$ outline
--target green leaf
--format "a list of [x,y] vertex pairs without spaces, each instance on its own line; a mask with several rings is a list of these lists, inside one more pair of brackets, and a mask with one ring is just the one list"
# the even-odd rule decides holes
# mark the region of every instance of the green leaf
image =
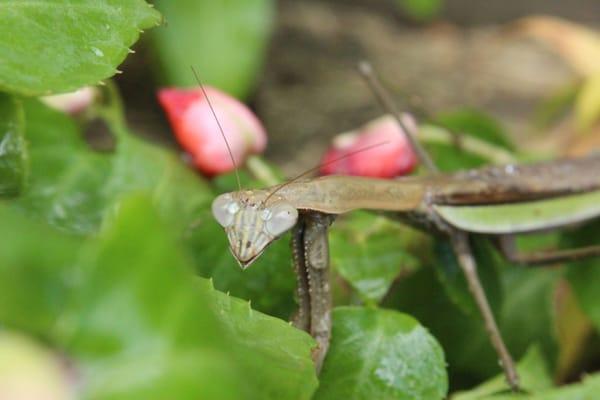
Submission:
[[248,302],[227,295],[217,290],[210,290],[209,281],[200,279],[199,283],[210,295],[210,299],[215,305],[215,309],[219,310],[218,318],[227,331],[239,344],[240,349],[236,355],[236,360],[254,386],[265,389],[265,398],[282,399],[286,398],[309,399],[318,385],[314,365],[311,356],[311,350],[317,343],[307,334],[292,327],[289,323],[253,310]]
[[[0,207],[0,218],[9,224],[0,226],[0,322],[9,328],[36,333],[71,360],[81,381],[84,398],[104,399],[137,398],[154,399],[175,398],[182,399],[215,398],[222,399],[309,398],[317,385],[310,354],[314,341],[306,334],[281,321],[250,309],[246,303],[215,292],[206,281],[196,282],[186,258],[167,225],[162,222],[148,196],[134,196],[120,203],[114,219],[98,236],[86,240],[61,234],[47,226],[35,224],[5,207]],[[38,244],[50,254],[29,251]],[[31,311],[43,318],[32,318]]]
[[[442,345],[445,351],[454,385],[472,385],[472,379],[484,379],[499,373],[498,358],[491,345],[479,313],[465,313],[462,307],[448,296],[448,292],[436,278],[434,269],[439,267],[435,265],[430,268],[422,268],[396,284],[393,291],[386,297],[385,306],[399,309],[414,316],[429,329]],[[495,313],[498,324],[511,354],[516,358],[521,356],[532,342],[539,342],[546,358],[552,360],[556,353],[556,339],[551,333],[554,329],[553,295],[556,283],[560,276],[560,271],[550,271],[542,269],[527,269],[520,266],[502,265],[499,269],[500,287],[503,301],[497,305],[500,311]],[[470,380],[463,381],[468,376]]]
[[398,5],[412,18],[418,21],[427,21],[432,19],[438,15],[441,11],[444,1],[442,0],[397,0]]
[[477,138],[504,150],[513,151],[514,147],[506,134],[500,124],[490,117],[479,111],[467,109],[462,109],[456,111],[437,115],[434,122],[458,136],[454,143],[445,145],[441,144],[427,144],[427,148],[440,169],[444,171],[451,171],[459,169],[472,168],[487,164],[490,161],[482,156],[461,148],[460,136],[464,135]]
[[[600,286],[600,258],[593,257],[568,264],[567,278],[573,289],[576,298],[583,311],[592,322],[596,330],[600,331],[600,303],[598,300],[598,289]],[[600,221],[595,221],[586,225],[577,231],[564,236],[564,242],[571,248],[575,248],[596,243],[589,241],[593,238],[598,238],[600,233]]]
[[[541,350],[538,345],[532,345],[517,365],[517,370],[519,375],[521,388],[528,392],[534,393],[545,389],[552,388],[553,383]],[[499,392],[506,392],[507,386],[504,374],[499,374],[491,379],[466,392],[460,392],[453,395],[451,400],[472,400],[481,399]]]
[[399,225],[390,222],[382,217],[367,213],[353,213],[352,215],[336,223],[330,234],[330,246],[331,262],[336,271],[354,287],[364,302],[379,302],[387,292],[394,280],[402,272],[412,271],[417,265],[417,260],[408,253],[404,249],[415,232]]
[[[446,238],[436,240],[435,245],[435,253],[437,257],[436,270],[438,278],[444,287],[449,297],[464,313],[472,315],[478,315],[479,311],[469,289],[465,276],[457,261],[452,247]],[[491,307],[496,315],[500,309],[502,298],[499,275],[497,270],[499,261],[496,255],[487,240],[479,238],[471,240],[471,248],[478,266],[477,272]]]
[[549,97],[543,100],[536,107],[534,118],[534,124],[538,129],[543,130],[550,128],[551,124],[556,122],[559,118],[564,116],[573,105],[580,89],[580,84],[570,83],[559,89],[554,93],[551,93]]
[[575,103],[575,112],[578,125],[582,130],[590,129],[593,124],[599,120],[600,116],[600,73],[596,73],[585,80],[577,97]]
[[213,196],[206,183],[186,168],[174,154],[136,138],[131,134],[120,135],[116,151],[112,153],[99,153],[92,150],[84,141],[78,126],[70,118],[33,100],[24,102],[27,122],[26,135],[30,143],[31,174],[29,187],[14,204],[28,214],[43,219],[60,228],[74,233],[87,234],[96,232],[104,218],[122,194],[134,191],[150,191],[156,204],[162,213],[180,227],[188,226],[200,211],[208,208]]
[[194,0],[156,0],[155,5],[164,15],[169,24],[152,32],[153,46],[158,59],[158,64],[165,85],[180,86],[196,86],[197,82],[190,70],[190,66],[197,68],[203,81],[220,88],[238,97],[246,97],[252,88],[261,68],[275,12],[275,3],[271,0],[198,1]]
[[462,109],[451,112],[443,113],[436,115],[435,121],[444,127],[457,134],[464,134],[476,137],[509,150],[514,150],[514,146],[511,142],[502,126],[493,118],[480,111],[469,109]]
[[[558,388],[542,390],[536,393],[530,395],[521,393],[517,394],[500,394],[481,397],[474,397],[479,400],[595,400],[600,390],[600,374],[592,374],[584,377],[582,382],[565,386]],[[463,397],[456,397],[456,399],[463,400]],[[454,396],[451,400],[455,400]]]
[[315,398],[319,400],[330,399],[425,399],[432,400],[445,398],[448,387],[443,351],[433,337],[413,317],[389,310],[349,307],[340,307],[333,311],[333,335],[330,348],[321,373],[321,382]]
[[0,86],[3,90],[24,95],[39,95],[71,91],[86,85],[92,85],[115,74],[116,67],[127,57],[129,47],[138,40],[140,31],[158,24],[161,16],[143,0],[80,0],[76,2],[65,0],[33,0],[29,1],[0,1],[0,14],[2,18],[0,37],[11,39],[0,41]]
[[23,136],[24,126],[24,121],[23,110],[20,102],[11,96],[6,94],[0,93],[0,196],[12,196],[20,193],[25,184],[27,173],[27,147]]

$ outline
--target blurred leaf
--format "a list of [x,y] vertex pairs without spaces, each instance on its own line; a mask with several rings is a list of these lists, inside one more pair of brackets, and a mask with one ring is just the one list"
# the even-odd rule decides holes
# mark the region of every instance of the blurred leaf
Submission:
[[[596,330],[600,331],[600,301],[598,301],[598,288],[600,288],[600,259],[596,257],[589,258],[568,264],[567,278],[571,285],[576,298],[583,311],[591,320]],[[590,244],[590,238],[598,238],[600,234],[600,221],[595,221],[590,223],[567,236],[566,234],[564,240],[570,248],[574,248]]]
[[0,93],[0,196],[12,196],[20,193],[25,183],[27,175],[27,147],[23,136],[24,126],[24,119],[22,106],[20,102],[11,96],[6,94]]
[[387,292],[392,283],[400,273],[412,270],[417,267],[417,260],[408,253],[403,245],[408,243],[408,236],[414,236],[413,232],[406,228],[388,221],[382,217],[367,213],[355,213],[336,223],[330,234],[330,251],[332,264],[339,274],[351,284],[365,302],[379,302]]
[[557,317],[556,318],[556,328],[559,345],[559,352],[556,365],[555,380],[558,382],[564,382],[573,372],[584,355],[591,354],[588,352],[589,344],[589,338],[593,331],[593,328],[590,321],[584,314],[576,300],[572,290],[566,281],[561,281],[557,289],[556,300]]
[[419,21],[426,21],[430,20],[439,15],[443,5],[443,0],[396,0],[398,6],[402,9],[412,18]]
[[[464,313],[472,315],[478,315],[479,311],[470,291],[464,274],[456,259],[452,246],[447,239],[439,239],[435,241],[436,266],[437,276],[440,280],[449,297]],[[478,266],[477,272],[491,307],[495,314],[498,315],[502,301],[502,293],[497,269],[498,260],[487,240],[479,238],[471,240],[471,248]]]
[[261,68],[275,12],[275,3],[271,0],[256,0],[208,1],[186,0],[173,1],[167,0],[156,0],[155,5],[164,15],[167,21],[167,25],[152,32],[153,46],[158,59],[158,65],[163,77],[163,84],[173,86],[196,86],[197,82],[190,70],[190,66],[196,67],[200,72],[200,77],[204,82],[220,88],[238,97],[244,97],[248,95]]
[[451,112],[441,113],[435,116],[435,121],[442,126],[457,134],[463,134],[473,136],[511,151],[514,151],[515,147],[511,142],[502,126],[494,119],[481,111],[469,109],[461,109]]
[[177,157],[169,152],[135,137],[131,134],[120,135],[115,154],[94,152],[85,142],[77,125],[64,114],[54,111],[36,101],[25,101],[26,135],[29,141],[31,169],[30,184],[15,204],[29,215],[37,216],[62,229],[81,234],[94,233],[116,200],[124,193],[140,190],[151,191],[154,201],[164,216],[180,226],[187,226],[200,211],[207,208],[213,196],[209,188],[197,175],[186,169]]
[[33,1],[3,1],[1,5],[2,11],[2,24],[0,28],[0,37],[11,39],[0,41],[0,89],[24,95],[44,95],[53,92],[65,92],[74,90],[86,85],[92,85],[115,74],[116,68],[128,54],[128,48],[138,40],[140,30],[152,27],[160,22],[160,15],[142,0],[80,0],[75,3],[65,0],[37,0]]
[[553,391],[544,391],[532,397],[532,400],[592,400],[596,399],[600,390],[600,374],[594,374],[583,377],[583,382],[562,387]]
[[507,263],[503,268],[502,281],[504,300],[499,320],[499,324],[507,345],[513,353],[517,357],[525,352],[533,342],[538,343],[546,358],[552,367],[555,363],[557,354],[556,320],[556,312],[554,307],[556,286],[563,273],[561,269],[549,269],[519,266],[512,266]]
[[[41,225],[35,225],[5,207],[0,208],[1,219],[11,224],[0,226],[0,321],[6,326],[27,331],[32,327],[47,341],[64,351],[73,361],[87,398],[104,399],[137,398],[154,399],[175,398],[182,399],[215,398],[222,399],[309,398],[316,385],[310,354],[314,341],[307,335],[284,322],[251,310],[247,304],[214,292],[207,282],[195,283],[190,268],[166,225],[161,222],[148,197],[135,195],[120,204],[116,217],[97,239],[89,239],[84,246],[78,245],[81,239],[68,237]],[[26,250],[42,243],[51,249],[50,255]],[[35,326],[30,324],[32,311],[43,316]],[[18,226],[22,234],[15,235],[13,226]],[[14,279],[20,275],[29,279]]]
[[482,155],[471,152],[461,148],[461,136],[474,137],[488,143],[499,147],[504,150],[512,152],[514,148],[500,124],[482,112],[468,109],[457,110],[457,111],[440,114],[434,119],[435,123],[447,129],[457,137],[454,142],[446,144],[439,144],[428,143],[426,146],[440,169],[444,171],[453,171],[458,169],[462,169],[478,167],[486,164],[491,161]]
[[535,124],[538,129],[546,129],[554,122],[564,114],[566,114],[567,110],[574,104],[580,89],[580,85],[571,83],[560,89],[545,99],[536,107],[534,119]]
[[314,399],[442,399],[446,396],[448,385],[443,351],[433,337],[414,319],[410,316],[389,310],[349,307],[340,307],[333,311],[333,335],[330,348],[320,377],[321,382]]
[[[540,348],[536,345],[532,345],[517,365],[517,370],[519,375],[521,388],[528,392],[534,393],[552,387],[553,383]],[[506,379],[504,374],[499,374],[491,379],[466,392],[460,392],[453,395],[451,400],[472,400],[481,399],[499,392],[505,392],[507,388]]]
[[546,16],[532,16],[518,20],[513,29],[515,33],[528,35],[540,40],[551,47],[559,54],[580,74],[584,76],[595,74],[600,70],[600,34],[596,31],[579,24],[561,18]]
[[[542,390],[537,393],[531,395],[522,393],[512,394],[500,394],[481,397],[475,397],[479,400],[595,400],[600,390],[600,374],[595,374],[584,377],[583,382],[565,386],[558,388]],[[460,400],[463,398],[456,398]]]
[[577,121],[581,130],[588,130],[600,117],[600,70],[596,73],[585,80],[575,102],[575,112]]

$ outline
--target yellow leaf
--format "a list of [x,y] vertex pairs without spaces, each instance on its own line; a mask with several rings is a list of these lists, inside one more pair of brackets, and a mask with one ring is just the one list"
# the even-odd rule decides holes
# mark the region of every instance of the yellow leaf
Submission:
[[587,130],[600,118],[600,72],[597,72],[595,75],[591,76],[584,81],[575,103],[575,114],[577,123],[580,129]]
[[558,53],[580,74],[584,76],[588,76],[593,75],[600,71],[600,32],[586,27],[582,25],[559,18],[547,16],[533,16],[520,19],[515,25],[513,31],[518,34],[523,34],[534,37],[548,45]]

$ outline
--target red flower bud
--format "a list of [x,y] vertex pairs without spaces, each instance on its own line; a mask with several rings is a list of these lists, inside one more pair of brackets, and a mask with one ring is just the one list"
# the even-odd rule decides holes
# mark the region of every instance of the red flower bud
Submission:
[[[389,178],[409,173],[413,170],[417,162],[417,158],[406,135],[392,116],[386,115],[370,122],[356,130],[336,136],[333,141],[333,146],[325,153],[320,171],[323,175],[335,174]],[[403,122],[408,125],[415,126],[414,120],[409,115],[403,115]],[[339,161],[332,161],[341,158]]]
[[[168,88],[158,91],[158,100],[168,116],[171,126],[178,141],[187,153],[189,153],[195,166],[206,175],[211,176],[224,173],[233,170],[233,164],[220,130],[206,98],[200,88],[187,90],[172,88]],[[205,87],[207,95],[226,137],[237,165],[241,165],[249,155],[262,152],[266,146],[267,139],[265,130],[258,118],[250,111],[248,107],[236,99],[212,87]]]

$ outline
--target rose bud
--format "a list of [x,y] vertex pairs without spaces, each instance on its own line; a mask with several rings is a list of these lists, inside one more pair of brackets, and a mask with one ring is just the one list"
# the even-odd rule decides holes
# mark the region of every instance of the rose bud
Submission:
[[98,94],[98,89],[95,87],[87,86],[72,92],[41,97],[42,102],[43,102],[50,107],[62,112],[73,115],[82,112],[94,102]]
[[236,99],[221,91],[207,86],[205,88],[209,102],[200,88],[194,89],[184,89],[168,88],[158,91],[158,100],[166,113],[177,140],[186,152],[191,156],[192,162],[205,175],[212,176],[233,170],[234,166],[218,124],[210,108],[209,101],[221,126],[237,165],[242,165],[249,155],[262,152],[266,146],[267,138],[265,129],[261,123],[248,107]]
[[[368,123],[357,130],[342,134],[335,137],[332,143],[332,147],[327,151],[322,161],[320,171],[324,175],[334,174],[389,178],[406,174],[413,170],[417,162],[417,158],[406,135],[392,116],[386,115]],[[403,115],[403,122],[407,125],[415,127],[415,122],[407,115]]]

